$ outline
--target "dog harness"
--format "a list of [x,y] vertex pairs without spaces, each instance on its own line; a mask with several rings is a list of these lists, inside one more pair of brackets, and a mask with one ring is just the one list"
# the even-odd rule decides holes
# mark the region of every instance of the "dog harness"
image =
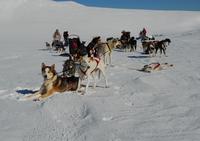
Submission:
[[[89,58],[92,60],[95,60],[97,64],[96,65],[96,66],[92,72],[91,70],[91,73],[95,71],[100,61],[100,59],[95,57],[94,57]],[[89,65],[85,71],[80,68],[80,70],[85,76],[87,72],[90,67],[89,68]]]
[[151,66],[153,70],[155,70],[160,67],[160,63],[153,63],[149,65]]

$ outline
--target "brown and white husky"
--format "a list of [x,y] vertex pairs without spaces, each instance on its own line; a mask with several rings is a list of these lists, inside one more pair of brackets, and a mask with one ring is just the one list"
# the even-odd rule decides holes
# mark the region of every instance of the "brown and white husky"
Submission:
[[57,75],[55,68],[55,64],[54,64],[50,66],[46,66],[43,62],[41,68],[42,75],[44,79],[44,81],[42,85],[38,91],[31,95],[25,97],[26,100],[41,100],[53,95],[54,94],[57,92],[60,93],[67,91],[77,91],[79,88],[79,78],[77,77],[64,77]]

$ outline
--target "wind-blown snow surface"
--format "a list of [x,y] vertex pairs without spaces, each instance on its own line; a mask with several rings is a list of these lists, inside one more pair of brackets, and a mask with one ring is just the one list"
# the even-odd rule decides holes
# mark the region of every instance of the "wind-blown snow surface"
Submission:
[[[200,12],[158,11],[124,10],[95,8],[87,7],[72,2],[58,3],[47,0],[1,0],[0,3],[0,71],[0,139],[3,141],[33,141],[37,140],[42,141],[121,141],[189,141],[198,141],[200,138],[200,87],[200,54]],[[38,89],[43,81],[40,72],[40,66],[42,62],[50,65],[55,63],[57,72],[61,71],[63,62],[67,58],[58,57],[56,53],[45,50],[45,41],[51,41],[52,34],[57,27],[60,31],[67,30],[71,33],[80,35],[81,40],[86,40],[87,44],[95,35],[101,35],[103,39],[110,36],[119,37],[122,29],[131,31],[132,35],[136,36],[139,31],[142,27],[147,27],[149,34],[161,35],[158,39],[169,37],[173,42],[167,49],[167,53],[168,57],[161,57],[149,58],[142,55],[139,47],[137,52],[131,53],[116,51],[113,52],[113,64],[107,68],[107,74],[110,88],[103,88],[103,81],[100,81],[96,89],[89,88],[89,93],[83,96],[78,95],[70,92],[55,95],[47,100],[38,102],[26,101],[20,101],[17,99],[23,96],[15,91],[27,92],[26,91]],[[144,65],[155,61],[171,63],[175,65],[173,68],[148,74],[135,71]]]

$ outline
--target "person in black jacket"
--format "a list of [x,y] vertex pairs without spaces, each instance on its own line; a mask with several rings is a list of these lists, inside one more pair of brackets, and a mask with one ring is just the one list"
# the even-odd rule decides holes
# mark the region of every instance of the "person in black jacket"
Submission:
[[68,31],[64,31],[63,34],[64,42],[64,46],[68,46],[69,44],[69,35]]

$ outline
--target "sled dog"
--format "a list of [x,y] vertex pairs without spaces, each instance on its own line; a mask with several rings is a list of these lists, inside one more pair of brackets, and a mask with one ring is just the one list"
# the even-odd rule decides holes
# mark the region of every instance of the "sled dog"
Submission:
[[118,41],[118,39],[113,38],[106,41],[108,42],[105,43],[101,42],[96,44],[95,47],[95,48],[97,52],[98,57],[102,59],[103,59],[105,65],[111,65],[112,52],[115,47],[116,49],[116,47],[121,45],[121,43],[122,42]]
[[105,69],[105,65],[102,59],[94,58],[85,56],[81,59],[80,64],[77,69],[80,79],[80,81],[85,80],[83,79],[87,79],[87,83],[86,85],[85,92],[83,93],[87,93],[90,81],[91,76],[92,77],[94,81],[94,84],[93,86],[95,89],[96,85],[96,81],[95,77],[98,71],[99,73],[99,79],[100,77],[100,73],[102,74],[105,80],[105,87],[108,87],[107,77],[106,76]]
[[55,64],[54,64],[50,66],[46,66],[43,62],[41,68],[42,75],[44,79],[44,81],[39,90],[33,94],[26,97],[26,100],[42,100],[46,98],[55,94],[56,92],[61,93],[67,91],[77,91],[79,87],[79,78],[77,77],[64,77],[57,75],[55,68]]
[[138,71],[148,72],[149,73],[154,71],[158,71],[166,69],[170,67],[171,67],[175,66],[173,64],[163,63],[161,64],[157,62],[158,63],[153,63],[146,65],[141,69]]

